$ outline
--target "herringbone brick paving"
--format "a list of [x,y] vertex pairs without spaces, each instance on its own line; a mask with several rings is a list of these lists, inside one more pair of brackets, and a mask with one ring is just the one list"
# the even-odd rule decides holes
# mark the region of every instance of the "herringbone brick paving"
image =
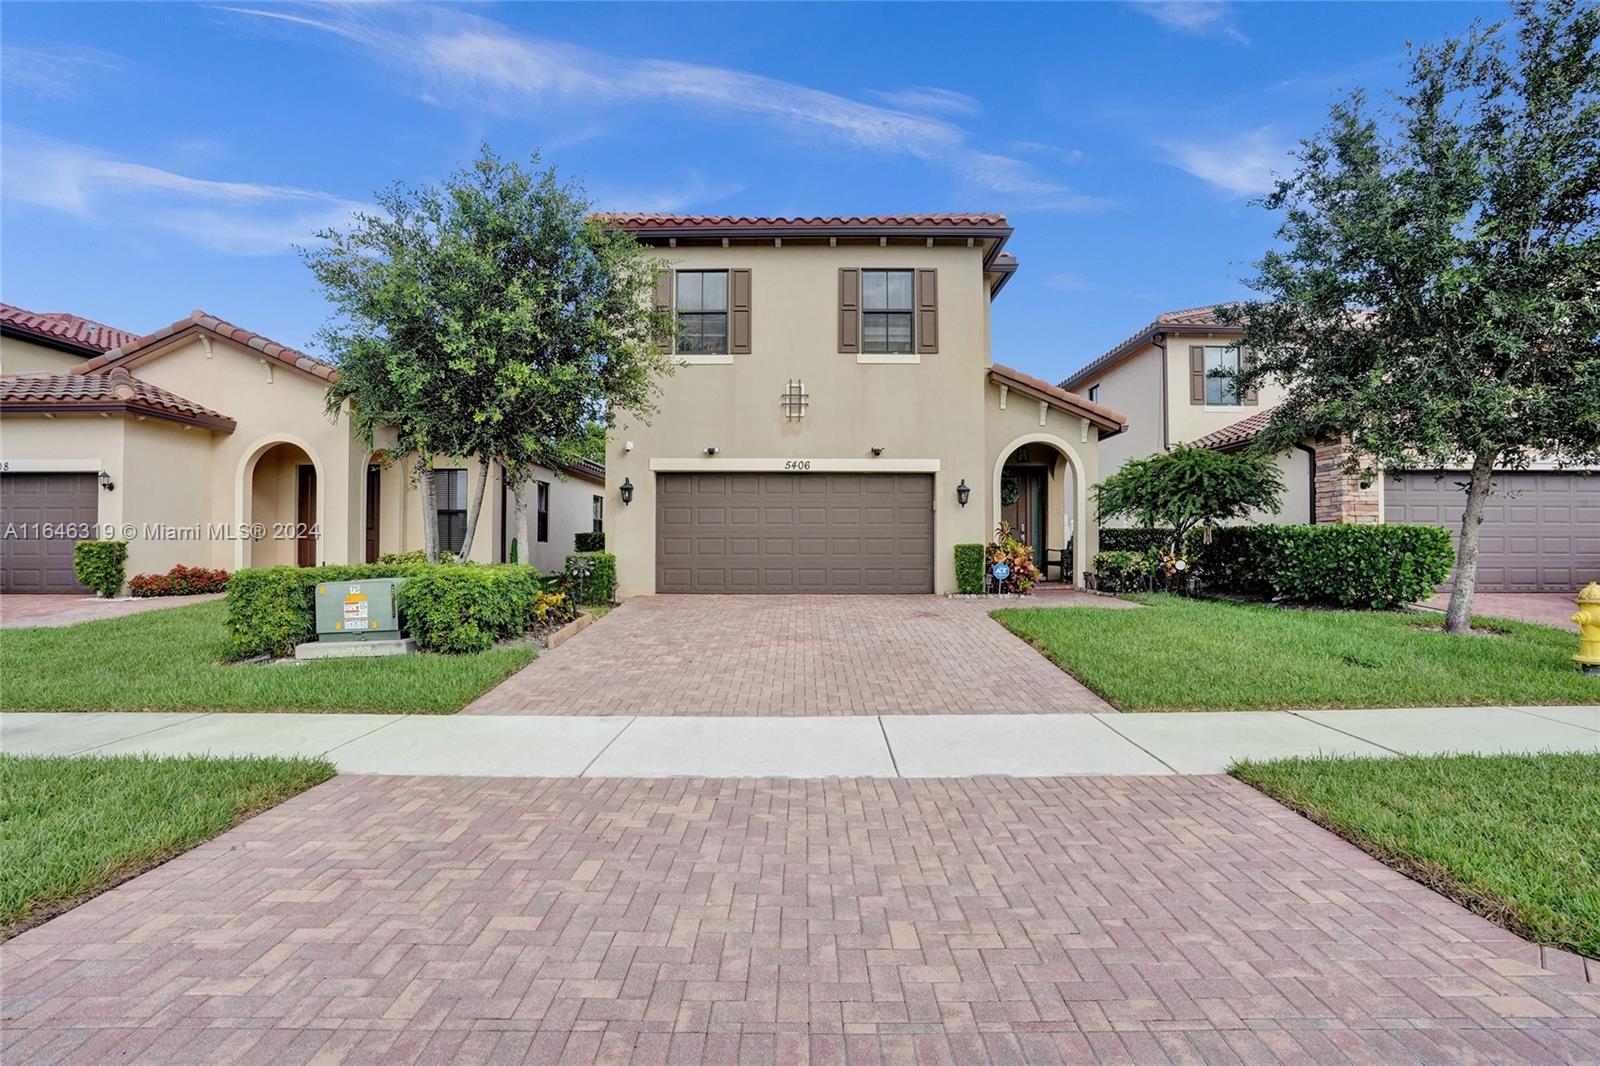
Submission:
[[[631,599],[584,632],[539,659],[464,709],[467,714],[610,715],[831,715],[1114,712],[1113,708],[986,615],[992,604],[930,596],[729,596],[650,596]],[[1087,597],[1086,602],[1131,608],[1123,601]]]
[[932,780],[553,780],[338,777],[4,945],[4,1062],[146,1062],[1133,1063],[1592,1063],[1600,1061],[1600,985],[1585,982],[1582,959],[1542,954],[1230,779],[1213,777]]

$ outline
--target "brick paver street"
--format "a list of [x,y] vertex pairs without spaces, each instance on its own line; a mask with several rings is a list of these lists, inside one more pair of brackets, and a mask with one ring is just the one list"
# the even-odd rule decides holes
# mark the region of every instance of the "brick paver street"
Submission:
[[[1571,592],[1549,593],[1475,592],[1471,610],[1477,615],[1544,624],[1576,631],[1577,626],[1570,619],[1577,610],[1574,600],[1578,590],[1574,588]],[[1448,593],[1440,593],[1425,601],[1426,606],[1442,611],[1448,607],[1449,597]]]
[[1114,709],[986,615],[992,604],[930,596],[750,596],[654,596],[634,598],[470,705],[464,713],[614,715],[825,715],[1102,712]]
[[589,1062],[1254,1063],[1600,1062],[1600,985],[1585,980],[1583,961],[1540,950],[1460,909],[1233,780],[1214,777],[933,780],[564,780],[338,777],[4,945],[5,1064],[55,1062]]

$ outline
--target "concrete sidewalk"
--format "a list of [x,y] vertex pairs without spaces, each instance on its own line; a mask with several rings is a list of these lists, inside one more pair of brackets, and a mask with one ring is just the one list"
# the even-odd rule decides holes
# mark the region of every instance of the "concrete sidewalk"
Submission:
[[506,777],[908,777],[1213,774],[1237,759],[1326,754],[1496,753],[1546,750],[1600,753],[1600,706],[1121,714],[816,717],[812,718],[320,715],[300,714],[0,713],[0,749],[13,754],[198,754],[327,756],[342,773]]

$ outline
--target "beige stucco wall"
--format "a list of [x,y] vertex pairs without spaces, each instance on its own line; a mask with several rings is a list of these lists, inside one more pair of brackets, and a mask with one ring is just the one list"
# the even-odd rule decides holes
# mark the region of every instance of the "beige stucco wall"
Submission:
[[66,372],[86,361],[86,357],[62,351],[12,336],[0,336],[0,374],[11,374],[31,372]]
[[1159,348],[1149,345],[1074,391],[1087,398],[1091,385],[1100,384],[1099,403],[1123,414],[1128,420],[1127,428],[1101,442],[1100,461],[1106,475],[1115,472],[1127,459],[1146,456],[1161,450],[1163,443],[1161,406],[1161,353]]

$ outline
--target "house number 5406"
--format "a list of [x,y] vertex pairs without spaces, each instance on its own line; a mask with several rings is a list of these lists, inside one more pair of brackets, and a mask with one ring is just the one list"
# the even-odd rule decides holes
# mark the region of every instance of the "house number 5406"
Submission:
[[807,470],[811,469],[812,461],[808,459],[793,459],[785,461],[784,470]]

